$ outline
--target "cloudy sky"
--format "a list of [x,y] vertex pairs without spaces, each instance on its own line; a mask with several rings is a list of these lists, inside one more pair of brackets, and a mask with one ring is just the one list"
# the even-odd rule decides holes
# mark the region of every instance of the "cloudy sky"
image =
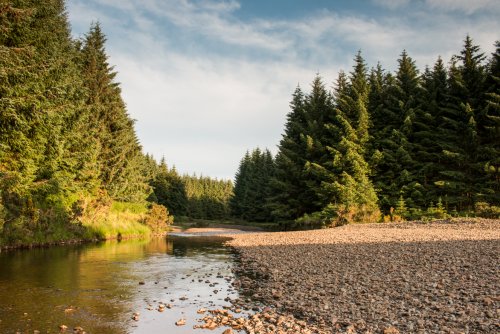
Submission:
[[385,69],[394,70],[401,51],[405,48],[421,69],[433,63],[439,54],[446,60],[458,52],[467,33],[489,54],[493,51],[493,43],[500,38],[500,0],[365,0],[340,1],[332,0],[68,0],[68,12],[74,36],[78,38],[84,35],[93,21],[99,21],[108,38],[107,49],[111,64],[115,65],[130,115],[135,119],[137,132],[144,149],[158,159],[164,156],[170,166],[175,165],[181,173],[196,173],[221,178],[232,178],[245,151],[257,147],[268,148],[274,153],[281,137],[291,95],[298,83],[306,91],[317,72],[330,87],[340,69],[350,70],[354,54],[360,49],[371,67],[380,61]]

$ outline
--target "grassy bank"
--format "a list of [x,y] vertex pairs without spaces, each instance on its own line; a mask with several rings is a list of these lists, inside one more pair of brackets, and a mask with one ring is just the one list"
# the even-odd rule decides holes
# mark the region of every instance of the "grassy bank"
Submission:
[[151,230],[148,226],[143,223],[148,213],[148,209],[145,204],[135,203],[113,202],[110,207],[101,212],[97,212],[90,217],[83,219],[82,225],[85,229],[84,239],[108,239],[134,237],[149,237]]
[[73,217],[67,214],[55,214],[39,218],[36,224],[22,218],[15,225],[11,224],[9,230],[3,230],[0,236],[0,248],[28,248],[40,246],[91,241],[127,238],[148,238],[153,232],[147,222],[151,220],[151,211],[146,203],[109,202],[98,205],[94,202],[88,202],[82,201],[80,212]]

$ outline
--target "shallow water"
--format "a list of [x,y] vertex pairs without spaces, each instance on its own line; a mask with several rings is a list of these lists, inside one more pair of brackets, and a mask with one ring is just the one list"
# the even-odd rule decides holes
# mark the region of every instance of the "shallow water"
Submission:
[[[56,247],[41,249],[13,251],[0,253],[0,333],[31,333],[35,330],[45,333],[58,333],[60,324],[68,326],[68,332],[72,332],[72,327],[81,326],[88,334],[95,333],[167,333],[171,334],[192,333],[223,333],[224,327],[211,331],[192,328],[202,316],[195,312],[200,308],[218,308],[231,305],[225,299],[238,297],[237,292],[231,288],[233,257],[229,250],[223,246],[220,238],[171,236],[146,241],[142,240],[112,241],[90,245]],[[157,309],[160,301],[173,307],[160,313]],[[175,321],[186,318],[186,326],[176,326]],[[140,313],[138,322],[131,319],[134,312]]]

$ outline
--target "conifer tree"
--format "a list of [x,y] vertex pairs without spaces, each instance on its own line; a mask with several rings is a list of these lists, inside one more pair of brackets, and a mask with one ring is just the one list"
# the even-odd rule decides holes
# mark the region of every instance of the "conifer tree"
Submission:
[[[358,135],[368,136],[363,127],[367,125],[367,118],[363,114],[367,109],[368,88],[363,79],[356,74],[352,75],[349,83],[346,82],[345,74],[340,72],[334,96],[335,100],[335,108],[332,113],[328,115],[327,126],[328,134],[325,138],[325,144],[330,155],[330,160],[321,166],[327,178],[323,183],[323,196],[326,200],[323,210],[324,214],[328,216],[333,211],[335,216],[331,218],[348,222],[374,222],[378,220],[379,213],[377,203],[378,199],[373,186],[369,178],[369,166],[364,157],[363,145],[367,142],[359,139]],[[364,76],[364,70],[359,70],[363,62],[359,52],[355,62],[360,75]],[[355,115],[350,121],[345,111]],[[357,130],[350,122],[358,126]],[[358,114],[353,113],[354,109]]]
[[484,80],[484,67],[482,63],[484,57],[477,46],[473,45],[471,37],[467,36],[464,42],[464,48],[459,56],[454,57],[449,72],[448,80],[449,92],[446,107],[443,112],[443,123],[441,127],[441,138],[443,171],[441,173],[441,178],[436,183],[445,194],[444,202],[447,209],[455,209],[459,211],[472,209],[477,195],[480,191],[478,181],[482,172],[478,159],[479,147],[478,112],[475,108],[481,108],[482,103],[480,98]]
[[248,182],[250,182],[250,168],[251,160],[249,151],[247,151],[241,161],[237,172],[235,176],[234,194],[230,202],[231,213],[233,217],[242,218],[247,208],[245,206],[246,198],[247,196]]
[[441,153],[440,140],[440,130],[442,111],[446,106],[447,86],[447,76],[445,67],[441,58],[439,57],[436,62],[432,71],[427,67],[422,77],[422,94],[416,98],[421,100],[415,113],[414,128],[412,141],[413,151],[413,158],[415,162],[414,172],[416,181],[421,185],[425,201],[416,202],[421,208],[428,206],[430,202],[437,202],[441,194],[435,184],[438,180],[442,168],[439,161]]
[[350,73],[350,81],[349,90],[347,98],[349,99],[349,110],[346,110],[345,112],[354,128],[357,136],[362,154],[364,154],[370,138],[369,132],[370,124],[370,119],[368,109],[368,102],[370,89],[367,78],[367,68],[360,50],[356,55],[354,61],[353,72]]
[[121,91],[118,84],[114,80],[117,74],[109,64],[105,49],[106,39],[98,23],[92,25],[90,31],[85,37],[81,54],[82,69],[88,93],[87,103],[93,114],[92,124],[95,129],[100,146],[99,159],[100,179],[104,188],[108,191],[112,198],[125,201],[141,201],[145,199],[150,191],[142,172],[144,158],[134,128],[134,122],[127,114],[125,104],[121,97]]
[[333,103],[331,94],[326,89],[321,77],[317,75],[311,84],[312,88],[310,93],[305,96],[304,105],[306,124],[304,131],[301,135],[301,139],[306,148],[303,156],[305,160],[304,169],[304,187],[301,200],[305,209],[303,213],[310,213],[318,211],[324,206],[324,202],[321,196],[322,183],[326,180],[324,173],[318,173],[316,166],[321,164],[329,159],[329,155],[325,143],[325,136],[327,136],[327,122],[333,111]]
[[263,222],[272,220],[271,213],[267,202],[272,192],[270,181],[274,174],[274,163],[272,155],[269,150],[260,151],[257,147],[251,154],[247,152],[241,162],[235,178],[234,195],[231,200],[231,210],[234,217],[250,221]]
[[[412,208],[424,200],[421,185],[416,181],[414,167],[415,163],[412,156],[412,147],[411,142],[414,130],[413,125],[418,104],[419,84],[418,71],[413,61],[404,50],[398,62],[399,66],[395,78],[387,89],[387,99],[382,110],[373,118],[376,131],[375,136],[377,140],[375,147],[382,155],[374,175],[377,189],[380,194],[381,204],[384,211],[389,211],[390,207],[394,207],[398,199],[402,194],[407,200],[407,205]],[[385,118],[386,122],[383,124]]]
[[43,229],[58,221],[66,221],[77,194],[92,192],[96,185],[93,169],[95,160],[94,142],[85,138],[81,131],[86,119],[81,77],[76,64],[76,47],[71,39],[63,1],[50,0],[42,3],[38,1],[13,1],[2,5],[0,27],[0,66],[2,70],[0,76],[0,140],[2,144],[0,189],[3,203],[8,215],[4,232]]
[[481,171],[477,183],[482,185],[476,200],[493,204],[500,203],[500,40],[495,43],[496,49],[492,56],[487,68],[487,76],[485,80],[484,90],[485,104],[481,111],[479,133],[480,146],[478,152],[478,167]]
[[306,144],[303,139],[308,126],[305,111],[305,97],[300,87],[297,87],[293,95],[293,98],[290,104],[291,111],[287,116],[287,120],[284,133],[279,145],[279,150],[275,160],[276,165],[275,174],[271,181],[272,187],[272,194],[269,200],[269,206],[272,211],[273,216],[278,220],[283,221],[288,221],[293,220],[301,216],[308,211],[307,206],[307,200],[304,194],[305,187],[304,172],[306,149]]

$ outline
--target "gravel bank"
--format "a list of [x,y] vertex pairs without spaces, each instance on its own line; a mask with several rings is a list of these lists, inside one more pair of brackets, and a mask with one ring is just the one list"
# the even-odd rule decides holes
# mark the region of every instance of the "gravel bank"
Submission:
[[236,249],[241,257],[240,278],[234,284],[251,295],[253,301],[259,301],[281,314],[290,314],[328,332],[371,333],[500,333],[500,221],[476,219],[422,223],[352,225],[326,230],[235,235],[228,244]]

